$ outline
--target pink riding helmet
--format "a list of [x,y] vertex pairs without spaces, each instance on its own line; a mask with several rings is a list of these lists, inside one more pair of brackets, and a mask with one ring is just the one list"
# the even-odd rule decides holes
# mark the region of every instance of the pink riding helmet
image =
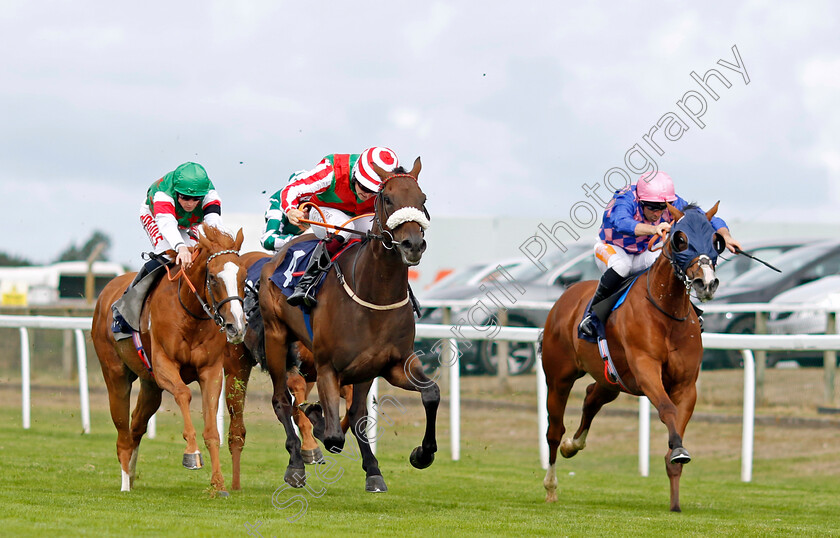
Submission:
[[672,180],[669,175],[661,171],[644,173],[638,180],[636,190],[639,201],[662,202],[674,202],[677,198]]

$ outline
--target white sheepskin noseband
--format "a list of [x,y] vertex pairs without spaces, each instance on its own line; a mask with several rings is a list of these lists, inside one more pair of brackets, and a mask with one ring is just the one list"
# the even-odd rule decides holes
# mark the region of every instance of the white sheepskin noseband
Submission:
[[414,207],[403,207],[393,213],[388,219],[386,223],[387,227],[393,230],[402,224],[408,222],[415,222],[419,224],[423,230],[426,230],[430,225],[429,221],[421,210]]

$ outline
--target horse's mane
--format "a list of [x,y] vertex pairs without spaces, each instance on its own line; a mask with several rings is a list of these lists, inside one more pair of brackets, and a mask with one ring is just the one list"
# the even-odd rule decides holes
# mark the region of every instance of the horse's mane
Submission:
[[702,210],[696,202],[691,202],[683,208],[682,212],[684,213],[690,210],[697,209],[702,211]]
[[212,244],[219,247],[219,250],[232,249],[235,245],[235,239],[227,232],[213,226],[201,225],[201,234]]
[[398,166],[390,173],[395,174],[405,174],[409,172],[402,166]]

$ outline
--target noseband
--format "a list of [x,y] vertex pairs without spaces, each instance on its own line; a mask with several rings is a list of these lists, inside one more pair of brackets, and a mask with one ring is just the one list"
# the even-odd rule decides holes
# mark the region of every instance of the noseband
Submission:
[[[367,237],[378,239],[382,242],[384,248],[391,251],[395,245],[393,233],[393,229],[406,222],[416,222],[420,225],[422,235],[428,227],[430,218],[424,205],[422,210],[411,206],[406,206],[398,209],[388,216],[384,206],[384,201],[380,201],[387,182],[395,178],[405,177],[413,180],[417,183],[417,178],[410,174],[401,173],[390,176],[382,182],[376,196],[374,203],[374,220],[377,229],[381,231],[380,235],[369,232]],[[378,212],[381,205],[385,223],[383,224]]]

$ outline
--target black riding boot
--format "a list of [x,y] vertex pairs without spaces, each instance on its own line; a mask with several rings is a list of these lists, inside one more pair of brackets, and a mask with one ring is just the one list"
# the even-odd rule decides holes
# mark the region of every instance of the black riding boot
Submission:
[[138,283],[147,275],[155,269],[164,264],[157,258],[153,258],[144,264],[139,271],[132,282],[127,289],[131,289]]
[[302,303],[311,308],[316,306],[317,302],[312,292],[312,288],[323,270],[330,264],[330,256],[323,241],[317,244],[314,250],[303,275],[297,284],[292,294],[287,299],[287,303],[293,306],[300,306]]
[[[596,291],[593,297],[591,305],[595,305],[615,292],[625,277],[621,276],[610,267],[602,276]],[[579,328],[580,332],[592,338],[597,338],[597,333],[592,320],[595,316],[590,307],[590,311],[581,322]]]

